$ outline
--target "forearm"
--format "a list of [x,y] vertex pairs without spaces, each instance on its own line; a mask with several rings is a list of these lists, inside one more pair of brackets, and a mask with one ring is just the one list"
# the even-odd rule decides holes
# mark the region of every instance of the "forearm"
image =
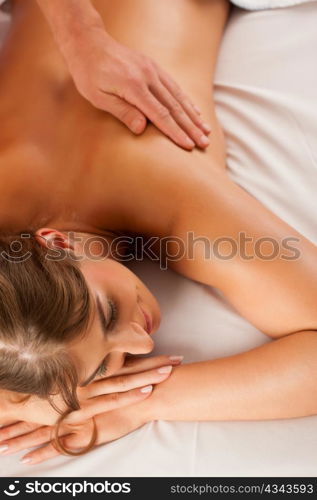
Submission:
[[181,365],[176,367],[168,380],[156,386],[148,399],[139,404],[139,413],[146,415],[146,421],[157,420],[205,421],[226,420],[256,420],[294,418],[317,414],[317,332],[301,332],[276,340],[241,354],[215,360]]
[[90,0],[36,0],[46,18],[50,26],[55,39],[63,52],[71,49],[76,45],[78,40],[85,35],[85,33],[91,29],[100,28],[106,33],[102,19]]

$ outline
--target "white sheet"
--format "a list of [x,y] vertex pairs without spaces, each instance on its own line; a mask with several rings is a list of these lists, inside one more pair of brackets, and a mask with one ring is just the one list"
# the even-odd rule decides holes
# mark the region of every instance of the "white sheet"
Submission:
[[231,4],[232,3],[239,7],[250,10],[259,10],[275,8],[284,8],[288,6],[292,6],[311,1],[315,0],[231,0]]
[[[317,242],[316,211],[316,196],[317,68],[314,63],[317,44],[317,3],[307,3],[293,8],[258,12],[234,11],[223,42],[216,79],[217,87],[217,108],[226,132],[228,149],[228,165],[233,179],[312,240]],[[0,458],[0,474],[14,476],[223,476],[303,476],[316,474],[317,450],[317,416],[299,419],[261,422],[208,422],[204,423],[160,422],[151,423],[115,442],[98,447],[88,454],[78,458],[59,457],[36,467],[19,464],[18,459],[22,454]],[[211,290],[168,272],[160,272],[154,264],[142,263],[135,268],[157,296],[162,308],[164,318],[160,330],[156,335],[156,353],[185,354],[185,362],[214,358],[240,352],[270,340],[242,319]]]

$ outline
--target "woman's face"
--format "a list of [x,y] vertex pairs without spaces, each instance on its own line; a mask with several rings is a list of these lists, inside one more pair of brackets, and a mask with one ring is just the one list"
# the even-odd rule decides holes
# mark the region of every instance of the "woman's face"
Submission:
[[86,385],[97,376],[107,376],[117,371],[123,365],[126,353],[137,354],[144,354],[152,351],[154,344],[151,336],[158,328],[160,321],[160,311],[157,301],[144,284],[139,280],[137,276],[120,263],[110,258],[103,260],[96,260],[86,259],[81,262],[80,267],[91,293],[93,305],[92,317],[88,329],[83,338],[77,339],[69,344],[69,351],[78,369],[80,385]]

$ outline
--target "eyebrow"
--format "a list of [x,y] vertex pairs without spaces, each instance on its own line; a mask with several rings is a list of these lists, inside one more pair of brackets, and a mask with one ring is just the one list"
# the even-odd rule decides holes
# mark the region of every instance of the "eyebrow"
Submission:
[[[108,330],[107,326],[107,322],[102,305],[100,300],[99,295],[96,295],[96,302],[98,315],[99,319],[102,329],[104,335],[106,336]],[[95,377],[104,361],[104,359],[99,365],[97,368],[83,383],[79,384],[79,387],[83,387],[89,384],[94,378]]]

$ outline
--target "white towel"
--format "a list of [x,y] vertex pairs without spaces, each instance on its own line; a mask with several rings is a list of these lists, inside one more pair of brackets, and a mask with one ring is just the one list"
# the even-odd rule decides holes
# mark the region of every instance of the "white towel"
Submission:
[[231,0],[232,3],[239,7],[250,10],[259,10],[277,8],[282,8],[296,5],[305,3],[311,1],[317,1],[315,0]]

